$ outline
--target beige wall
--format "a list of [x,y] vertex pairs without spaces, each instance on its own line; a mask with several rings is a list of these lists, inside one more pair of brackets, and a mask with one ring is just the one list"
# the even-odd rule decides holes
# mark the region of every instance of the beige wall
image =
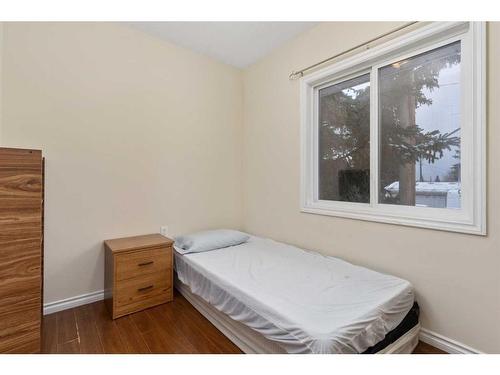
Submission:
[[103,289],[103,239],[119,236],[158,232],[160,225],[169,224],[172,233],[196,230],[207,227],[240,227],[242,214],[241,187],[242,83],[240,71],[149,36],[126,26],[104,23],[19,23],[6,23],[4,27],[3,64],[3,146],[42,148],[46,157],[45,303]]
[[500,352],[500,210],[500,199],[497,191],[500,184],[500,163],[494,161],[500,160],[500,128],[496,125],[500,119],[500,74],[496,68],[500,65],[500,24],[489,24],[489,80],[488,84],[489,104],[489,154],[488,237],[482,237],[300,213],[299,208],[300,149],[299,126],[299,82],[287,80],[290,72],[321,60],[371,38],[396,26],[390,23],[330,23],[317,26],[244,71],[244,229],[255,234],[266,236],[343,258],[374,269],[404,277],[414,284],[422,312],[422,322],[424,327],[483,351]]

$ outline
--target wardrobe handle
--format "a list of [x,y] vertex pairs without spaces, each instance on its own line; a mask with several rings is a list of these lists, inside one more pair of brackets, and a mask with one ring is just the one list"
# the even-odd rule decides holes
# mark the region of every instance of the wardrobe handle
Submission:
[[139,263],[138,266],[144,266],[149,265],[154,263],[154,261],[149,261],[147,262]]
[[138,292],[140,292],[148,290],[153,288],[153,285],[149,285],[149,286],[141,288],[138,289]]

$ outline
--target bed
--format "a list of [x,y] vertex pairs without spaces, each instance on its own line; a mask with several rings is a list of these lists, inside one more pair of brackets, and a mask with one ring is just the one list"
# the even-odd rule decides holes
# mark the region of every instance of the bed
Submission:
[[186,255],[175,252],[176,287],[185,298],[245,353],[411,353],[418,342],[419,325],[418,320],[418,307],[415,303],[413,288],[408,281],[357,266],[334,257],[326,256],[268,239],[251,236],[248,241],[238,245]]

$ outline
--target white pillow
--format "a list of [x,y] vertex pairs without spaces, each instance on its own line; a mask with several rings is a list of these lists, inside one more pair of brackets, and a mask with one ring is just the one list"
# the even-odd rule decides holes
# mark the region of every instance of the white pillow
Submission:
[[217,230],[212,230],[200,232],[182,236],[175,237],[174,247],[176,251],[182,254],[194,253],[207,251],[226,247],[238,245],[247,241],[250,237],[248,234],[234,230],[221,229]]

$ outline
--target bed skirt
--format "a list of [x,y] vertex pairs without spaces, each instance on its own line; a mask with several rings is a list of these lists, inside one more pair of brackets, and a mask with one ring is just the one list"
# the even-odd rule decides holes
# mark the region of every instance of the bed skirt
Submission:
[[[175,280],[175,287],[194,307],[218,329],[246,354],[287,354],[282,347],[255,331],[243,324],[234,320],[225,314],[221,312],[197,295],[193,294],[188,286],[184,284],[176,277]],[[377,354],[411,354],[418,343],[420,327],[420,322],[394,342],[376,353]]]

